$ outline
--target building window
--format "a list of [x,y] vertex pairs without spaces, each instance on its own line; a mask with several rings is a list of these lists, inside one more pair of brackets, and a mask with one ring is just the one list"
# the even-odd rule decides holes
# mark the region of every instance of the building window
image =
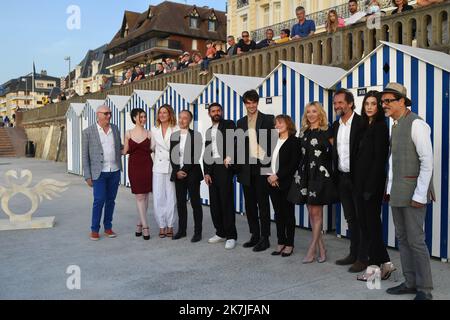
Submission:
[[198,50],[198,43],[197,39],[193,39],[192,42],[192,50],[194,51]]
[[247,31],[248,27],[248,19],[247,15],[244,15],[241,17],[242,21],[242,31]]
[[277,24],[281,22],[281,2],[277,2],[275,3],[274,4],[274,15],[273,20],[274,18],[273,24]]
[[54,84],[48,83],[47,86],[47,88],[53,88],[54,86]]
[[214,32],[217,31],[218,21],[217,22],[217,17],[214,13],[212,14],[211,14],[208,20],[208,29],[210,32]]
[[190,28],[194,29],[198,29],[199,27],[199,15],[197,11],[198,10],[193,10],[189,17],[189,22]]
[[263,27],[268,27],[270,24],[270,9],[269,5],[263,7]]
[[129,33],[129,28],[128,23],[126,23],[125,28],[123,32],[123,37],[127,37]]

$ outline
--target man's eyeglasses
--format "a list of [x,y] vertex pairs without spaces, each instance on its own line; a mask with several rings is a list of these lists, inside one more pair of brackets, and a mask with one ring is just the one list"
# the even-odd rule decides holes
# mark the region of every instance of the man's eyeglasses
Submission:
[[250,36],[248,35],[242,35],[243,38],[248,38]]
[[384,104],[389,104],[393,102],[401,100],[399,98],[395,98],[393,99],[385,99],[381,100],[381,103]]
[[99,112],[99,114],[103,114],[105,117],[112,116],[112,112]]

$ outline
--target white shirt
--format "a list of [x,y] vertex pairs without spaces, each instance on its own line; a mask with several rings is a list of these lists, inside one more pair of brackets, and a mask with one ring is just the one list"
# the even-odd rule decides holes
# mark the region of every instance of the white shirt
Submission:
[[279,152],[281,148],[286,141],[288,139],[283,139],[279,138],[276,145],[272,155],[272,160],[271,164],[272,174],[276,174],[278,170],[279,166],[278,160]]
[[[432,143],[430,137],[431,133],[431,129],[425,121],[420,119],[413,120],[411,131],[411,137],[416,149],[416,151],[419,157],[420,165],[420,170],[415,191],[412,200],[425,205],[428,201],[428,192],[433,172],[433,152]],[[393,179],[392,162],[392,154],[389,159],[389,169],[387,190],[387,194],[390,194]],[[394,124],[398,123],[394,120]]]
[[220,158],[220,155],[218,151],[217,142],[217,136],[218,128],[219,124],[216,124],[212,126],[211,134],[212,142],[212,155],[214,159]]
[[115,148],[114,135],[111,127],[110,126],[107,133],[103,130],[97,122],[97,126],[101,143],[102,145],[104,159],[103,162],[103,167],[102,172],[114,172],[119,171],[119,167],[116,161],[116,155]]
[[151,148],[154,152],[153,167],[153,172],[163,174],[169,174],[172,169],[170,162],[170,140],[171,134],[179,130],[180,129],[176,126],[172,128],[169,126],[164,137],[162,133],[162,127],[160,126],[159,128],[157,127],[152,128]]
[[340,124],[338,129],[337,140],[338,165],[338,169],[340,172],[349,173],[350,171],[350,135],[351,131],[352,121],[354,117],[354,111],[352,115],[346,123],[342,122],[342,117],[339,121]]
[[187,136],[188,133],[187,132],[185,133],[180,133],[180,143],[179,147],[180,161],[180,168],[183,168],[184,164],[184,152]]

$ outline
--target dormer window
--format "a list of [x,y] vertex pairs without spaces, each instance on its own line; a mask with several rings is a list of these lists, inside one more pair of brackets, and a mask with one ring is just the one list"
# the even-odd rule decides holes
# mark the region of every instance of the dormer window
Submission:
[[213,12],[209,17],[208,20],[208,31],[213,32],[217,31],[218,24],[217,17]]
[[150,19],[153,17],[153,13],[151,9],[152,8],[149,8],[147,18]]
[[189,16],[189,22],[190,28],[194,29],[198,29],[199,27],[199,14],[197,10],[195,9],[194,9]]

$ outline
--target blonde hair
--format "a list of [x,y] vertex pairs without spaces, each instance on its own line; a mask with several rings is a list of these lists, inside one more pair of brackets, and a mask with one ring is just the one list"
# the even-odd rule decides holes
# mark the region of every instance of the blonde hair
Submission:
[[174,110],[173,109],[170,105],[166,104],[164,104],[158,109],[157,114],[156,126],[158,129],[161,125],[161,122],[159,118],[159,116],[160,112],[163,108],[167,110],[169,114],[169,126],[171,127],[175,127],[177,124],[177,122]]
[[323,131],[327,131],[329,127],[326,113],[321,103],[316,101],[313,102],[310,102],[305,108],[305,109],[302,120],[302,126],[301,131],[304,132],[309,129],[310,129],[310,124],[307,118],[307,108],[311,107],[313,106],[317,108],[319,116],[319,129]]

